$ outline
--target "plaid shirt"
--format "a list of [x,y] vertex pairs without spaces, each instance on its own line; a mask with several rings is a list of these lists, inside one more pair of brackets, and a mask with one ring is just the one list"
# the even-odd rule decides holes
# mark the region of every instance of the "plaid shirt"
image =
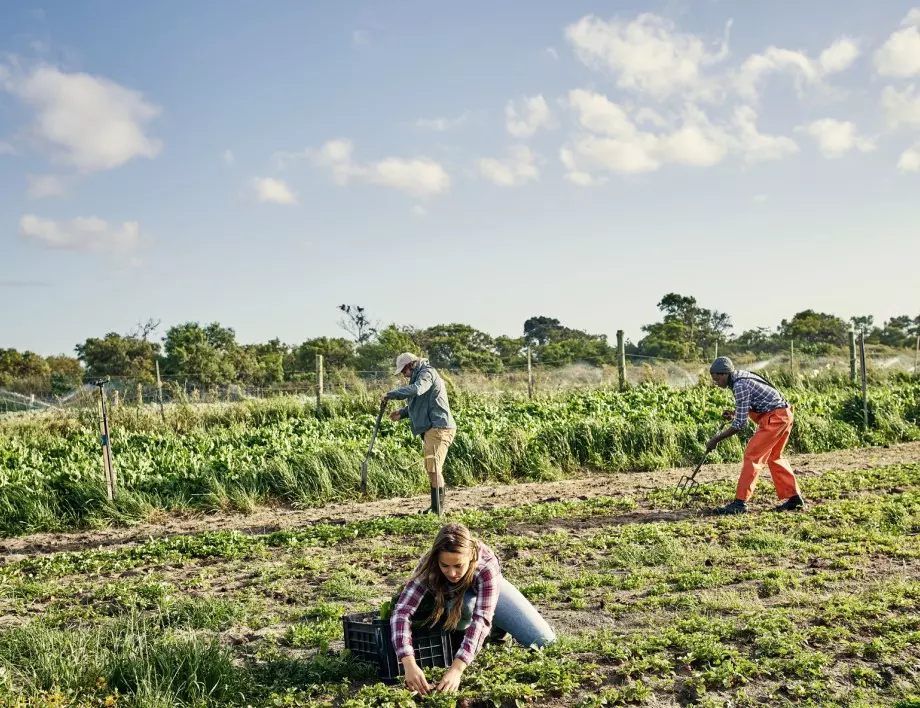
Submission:
[[730,384],[735,400],[735,417],[731,427],[741,431],[747,425],[749,411],[763,413],[788,407],[788,403],[779,391],[763,382],[761,378],[747,371],[739,370],[731,375]]
[[[488,546],[479,542],[479,558],[471,586],[476,595],[476,601],[471,623],[467,629],[461,647],[456,656],[469,666],[491,630],[493,617],[498,600],[501,575],[498,559]],[[400,596],[392,612],[390,622],[393,645],[399,661],[413,653],[411,630],[412,617],[426,593],[426,588],[422,581],[415,579],[409,581]],[[461,603],[463,598],[457,598]]]

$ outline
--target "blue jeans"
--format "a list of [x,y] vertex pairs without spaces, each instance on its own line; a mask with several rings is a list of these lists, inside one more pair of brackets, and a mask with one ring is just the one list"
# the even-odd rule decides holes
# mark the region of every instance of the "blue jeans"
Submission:
[[[508,633],[520,644],[529,648],[541,649],[555,641],[556,636],[553,630],[532,604],[521,594],[519,590],[506,579],[502,578],[499,590],[498,600],[493,619],[493,627]],[[471,622],[476,600],[476,593],[471,589],[466,591],[464,598],[464,607],[456,630],[465,630]]]

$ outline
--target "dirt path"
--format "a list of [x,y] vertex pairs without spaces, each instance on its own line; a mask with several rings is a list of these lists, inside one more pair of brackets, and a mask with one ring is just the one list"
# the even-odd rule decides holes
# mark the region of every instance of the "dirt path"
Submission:
[[[45,533],[6,539],[0,542],[0,562],[9,562],[25,556],[130,544],[153,538],[193,534],[205,531],[236,530],[246,533],[262,533],[319,522],[354,521],[407,512],[427,506],[428,496],[409,497],[363,502],[336,503],[322,507],[298,510],[287,507],[260,508],[250,514],[170,514],[161,522],[149,522],[126,528],[114,528],[66,533]],[[448,510],[472,508],[490,509],[549,500],[573,500],[605,495],[632,494],[674,484],[688,470],[679,468],[658,471],[605,474],[597,473],[585,477],[554,482],[483,486],[448,490]],[[790,461],[797,474],[806,476],[832,470],[846,470],[920,461],[920,443],[908,443],[889,447],[837,451],[829,453],[790,456]],[[707,465],[696,478],[702,482],[737,478],[739,463]],[[770,483],[766,472],[758,488],[763,492]]]

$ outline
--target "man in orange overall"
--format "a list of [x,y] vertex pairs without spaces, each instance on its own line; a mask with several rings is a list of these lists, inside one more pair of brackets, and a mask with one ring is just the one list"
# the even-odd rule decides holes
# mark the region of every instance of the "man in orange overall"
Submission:
[[710,373],[713,381],[718,387],[731,389],[735,400],[735,411],[724,411],[723,417],[733,421],[728,429],[708,441],[706,451],[712,451],[721,441],[742,432],[749,418],[759,426],[746,448],[734,501],[716,509],[716,513],[728,515],[746,513],[761,468],[766,463],[769,467],[778,498],[785,501],[774,509],[778,511],[792,511],[804,509],[805,505],[792,469],[782,455],[790,435],[793,423],[793,409],[778,390],[762,378],[750,372],[736,369],[728,357],[720,357],[712,363]]

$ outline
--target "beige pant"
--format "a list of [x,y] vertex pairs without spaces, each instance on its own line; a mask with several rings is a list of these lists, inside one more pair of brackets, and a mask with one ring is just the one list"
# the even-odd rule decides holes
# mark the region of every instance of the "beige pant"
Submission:
[[431,487],[445,487],[442,471],[448,449],[454,439],[456,433],[456,429],[431,428],[424,435],[424,441],[423,450],[425,467],[429,477]]

